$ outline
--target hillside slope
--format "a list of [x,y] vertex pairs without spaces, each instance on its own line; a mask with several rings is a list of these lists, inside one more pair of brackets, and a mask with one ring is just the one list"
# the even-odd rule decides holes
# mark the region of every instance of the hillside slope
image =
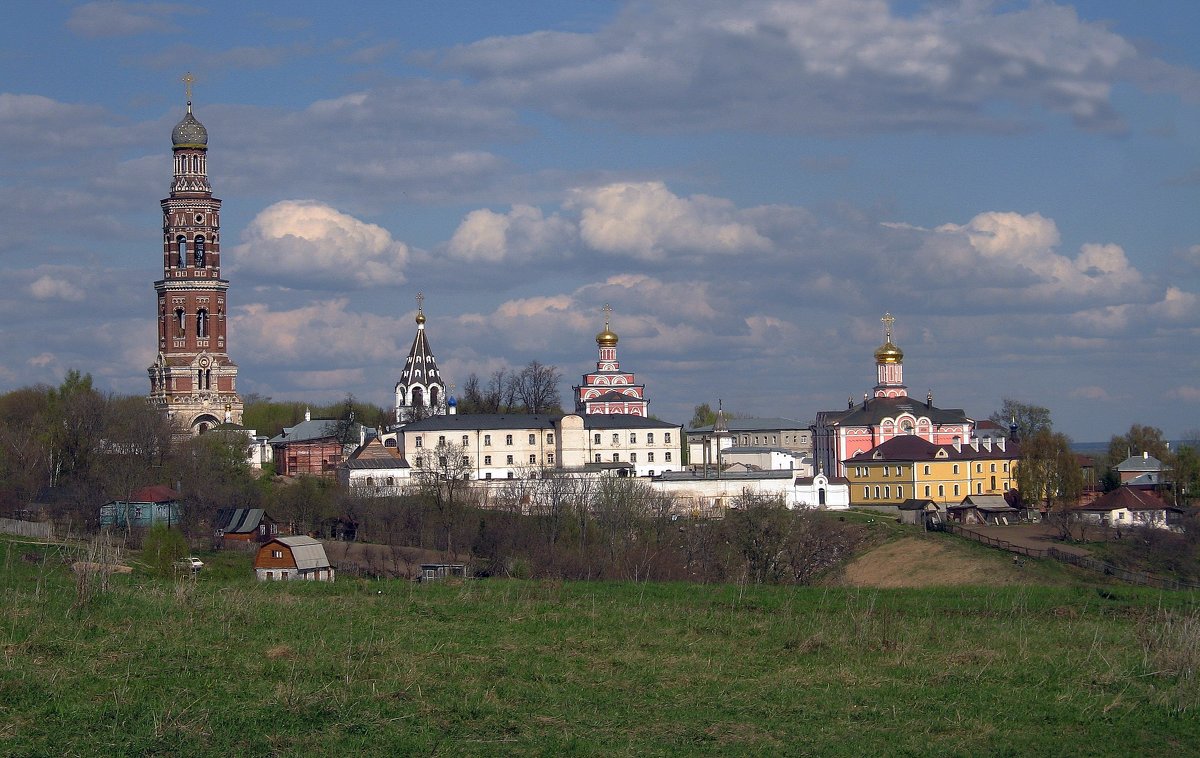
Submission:
[[831,585],[885,588],[970,585],[979,586],[1002,586],[1032,582],[1045,583],[1043,576],[1033,576],[1027,566],[1016,566],[1009,554],[963,543],[945,536],[916,535],[901,537],[869,550],[854,559],[828,581]]

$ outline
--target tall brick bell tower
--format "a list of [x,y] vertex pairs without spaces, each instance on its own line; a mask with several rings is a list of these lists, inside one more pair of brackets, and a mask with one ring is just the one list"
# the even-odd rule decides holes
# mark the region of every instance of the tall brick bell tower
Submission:
[[149,370],[151,402],[169,415],[183,433],[197,434],[221,423],[241,424],[243,405],[236,391],[237,367],[227,355],[228,282],[220,277],[220,200],[213,197],[206,172],[208,132],[192,113],[191,92],[192,75],[183,77],[187,87],[187,112],[172,131],[174,174],[169,196],[161,201],[163,216],[163,278],[156,282],[158,335],[158,356]]

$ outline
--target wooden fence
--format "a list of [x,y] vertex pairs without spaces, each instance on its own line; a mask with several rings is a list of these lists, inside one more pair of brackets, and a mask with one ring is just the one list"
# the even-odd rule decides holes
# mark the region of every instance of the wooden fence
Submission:
[[0,532],[31,538],[53,540],[53,524],[49,522],[34,522],[3,518],[0,518]]
[[977,532],[955,523],[946,523],[944,527],[945,531],[1000,549],[1017,554],[1039,558],[1049,558],[1121,580],[1133,584],[1171,590],[1181,590],[1200,589],[1200,584],[1158,576],[1139,571],[1125,569],[1089,556],[1081,556],[1052,547],[1043,549],[1031,548]]

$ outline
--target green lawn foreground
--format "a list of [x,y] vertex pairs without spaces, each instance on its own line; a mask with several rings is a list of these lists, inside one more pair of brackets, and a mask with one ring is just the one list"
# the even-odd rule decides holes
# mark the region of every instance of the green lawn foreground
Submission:
[[[0,538],[0,755],[526,754],[547,755],[785,754],[796,755],[1190,755],[1200,750],[1200,624],[1196,596],[1125,588],[1040,587],[877,590],[484,580],[439,585],[341,580],[336,584],[252,582],[246,556],[219,555],[213,575],[178,582],[139,575],[114,577],[108,591],[76,605],[76,583],[60,552]],[[246,561],[244,576],[219,568]]]

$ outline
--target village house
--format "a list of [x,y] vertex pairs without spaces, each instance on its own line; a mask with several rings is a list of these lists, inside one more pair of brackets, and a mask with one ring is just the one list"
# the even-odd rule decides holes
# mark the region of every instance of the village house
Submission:
[[162,485],[153,485],[134,491],[127,500],[106,502],[100,509],[100,527],[131,528],[146,528],[161,524],[169,527],[179,525],[181,517],[180,495],[169,487]]
[[257,552],[254,562],[256,577],[259,581],[292,580],[309,580],[333,582],[335,578],[335,570],[329,561],[323,546],[318,540],[308,536],[275,537],[261,546]]
[[1140,456],[1130,456],[1114,467],[1118,474],[1121,485],[1154,487],[1163,484],[1166,468],[1160,460],[1146,452],[1142,452]]
[[214,538],[221,540],[235,542],[264,542],[279,535],[279,524],[262,509],[244,508],[220,508],[214,521]]
[[1073,517],[1084,523],[1120,529],[1125,528],[1147,527],[1165,529],[1171,528],[1182,511],[1169,505],[1153,491],[1132,486],[1122,485],[1091,502],[1076,506],[1073,510]]
[[286,428],[278,435],[269,440],[277,473],[286,476],[310,475],[328,477],[336,476],[337,468],[350,453],[365,442],[366,430],[361,424],[330,419],[311,419],[311,415],[306,411],[303,423]]
[[973,495],[965,498],[960,504],[947,506],[947,516],[949,520],[966,525],[1009,525],[1020,523],[1021,511],[1013,507],[1000,495]]

